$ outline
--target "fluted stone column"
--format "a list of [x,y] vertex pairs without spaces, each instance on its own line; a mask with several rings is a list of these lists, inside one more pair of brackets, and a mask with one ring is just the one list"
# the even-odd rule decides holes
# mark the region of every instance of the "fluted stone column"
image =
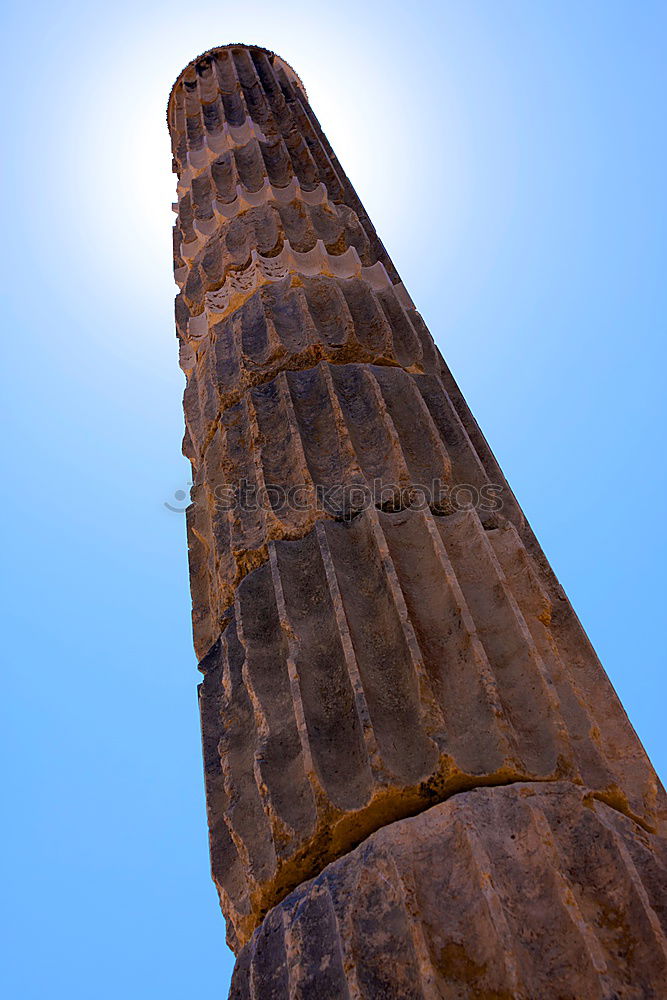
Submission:
[[179,191],[174,246],[177,328],[186,380],[184,451],[192,462],[194,483],[188,525],[195,647],[204,676],[200,697],[212,870],[237,962],[232,989],[234,997],[656,997],[665,995],[665,794],[641,745],[467,406],[317,121],[298,76],[280,58],[262,48],[233,45],[212,50],[189,64],[174,85],[167,110]]

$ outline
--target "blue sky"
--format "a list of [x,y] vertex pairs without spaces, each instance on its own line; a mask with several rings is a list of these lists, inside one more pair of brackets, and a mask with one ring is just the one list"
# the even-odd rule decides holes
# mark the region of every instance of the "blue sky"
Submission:
[[664,116],[666,6],[662,3],[520,0],[419,3],[208,3],[92,3],[36,1],[4,7],[3,171],[4,481],[4,719],[3,926],[5,997],[80,1000],[181,1000],[207,990],[224,997],[232,965],[208,865],[183,518],[163,505],[188,484],[188,465],[180,455],[182,382],[173,330],[170,228],[174,186],[164,115],[169,88],[186,61],[212,45],[239,40],[260,43],[281,53],[302,75],[315,110],[456,376],[660,773],[667,773],[664,715],[664,466],[661,460],[666,320],[664,281],[667,167]]

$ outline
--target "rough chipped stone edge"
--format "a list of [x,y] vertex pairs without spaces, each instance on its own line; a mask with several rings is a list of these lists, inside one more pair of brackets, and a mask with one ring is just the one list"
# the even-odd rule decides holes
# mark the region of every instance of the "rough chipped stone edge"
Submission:
[[171,134],[170,114],[173,97],[187,70],[206,57],[211,57],[222,51],[237,48],[253,49],[264,52],[272,62],[276,61],[290,72],[308,101],[307,91],[300,77],[289,63],[275,52],[263,46],[251,43],[235,42],[212,47],[191,60],[187,64],[178,75],[170,91],[166,114],[167,126]]

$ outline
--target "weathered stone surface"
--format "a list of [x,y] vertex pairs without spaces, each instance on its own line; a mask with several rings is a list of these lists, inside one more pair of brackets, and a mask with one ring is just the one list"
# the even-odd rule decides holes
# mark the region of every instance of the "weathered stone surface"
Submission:
[[[178,78],[170,96],[168,115],[175,166],[179,179],[181,200],[194,179],[213,171],[212,164],[228,151],[233,153],[234,165],[225,160],[221,172],[234,170],[241,186],[254,191],[265,181],[282,188],[294,177],[306,192],[323,183],[331,200],[338,204],[345,204],[355,212],[369,239],[375,259],[383,262],[395,281],[396,272],[370,220],[328,142],[307,100],[303,86],[290,68],[271,53],[258,47],[233,46],[212,50],[190,65]],[[232,193],[223,187],[223,199]]]
[[[228,941],[240,952],[231,995],[238,997],[336,997],[636,998],[665,996],[664,864],[665,793],[476,422],[311,110],[302,83],[287,64],[263,48],[234,45],[213,50],[187,66],[172,89],[168,111],[178,198],[174,243],[177,330],[186,382],[184,451],[192,462],[194,486],[188,524],[195,643],[204,677],[200,692],[212,869],[228,924]],[[471,486],[478,506],[466,512],[450,497],[405,495],[404,490]],[[269,491],[268,503],[230,502],[230,487]]]
[[201,689],[202,727],[207,740],[206,775],[214,877],[235,938],[243,943],[267,910],[286,893],[381,825],[414,813],[463,788],[527,779],[547,781],[568,777],[654,828],[664,820],[664,804],[652,771],[600,667],[577,658],[552,616],[552,606],[511,524],[485,531],[475,512],[435,517],[428,511],[379,512],[372,509],[347,522],[324,521],[298,541],[271,543],[269,563],[247,575],[238,588],[225,632],[200,665],[206,676]]
[[221,288],[230,272],[237,271],[249,265],[253,249],[261,256],[269,259],[278,255],[287,242],[294,251],[303,254],[312,251],[320,240],[331,257],[341,256],[353,246],[362,267],[374,264],[366,236],[353,212],[345,206],[308,205],[297,199],[289,204],[272,203],[248,209],[231,220],[221,218],[221,226],[213,215],[208,226],[214,233],[181,247],[181,254],[190,258],[182,271],[177,268],[176,277],[182,284],[182,292],[187,308],[198,314],[206,305],[205,294]]
[[418,815],[386,826],[300,887],[272,911],[239,956],[230,993],[232,1000],[266,997],[426,1000],[489,998],[495,1000],[643,1000],[664,998],[667,979],[666,931],[667,841],[650,834],[587,792],[563,781],[553,784],[517,784],[465,792]]
[[[362,365],[320,366],[284,374],[245,393],[240,401],[222,412],[196,475],[188,521],[191,562],[203,584],[202,594],[194,587],[195,645],[202,656],[221,631],[224,611],[234,599],[234,589],[245,574],[266,559],[269,540],[302,537],[319,520],[342,516],[371,502],[383,508],[408,506],[413,495],[436,511],[448,503],[445,490],[452,483],[452,463],[441,435],[465,435],[437,379],[412,378],[400,369]],[[488,494],[487,509],[500,499]]]
[[183,363],[189,378],[184,398],[187,431],[185,451],[194,464],[198,463],[224,410],[239,401],[249,389],[270,380],[284,371],[310,369],[323,359],[333,364],[362,362],[401,367],[410,372],[439,372],[440,359],[430,336],[413,312],[412,317],[404,308],[391,285],[377,292],[364,280],[315,276],[283,279],[256,292],[228,317],[214,323],[204,337],[195,340],[184,338]]

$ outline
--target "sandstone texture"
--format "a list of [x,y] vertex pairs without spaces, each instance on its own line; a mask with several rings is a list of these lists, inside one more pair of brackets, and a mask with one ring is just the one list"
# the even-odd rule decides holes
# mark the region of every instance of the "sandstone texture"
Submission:
[[592,789],[652,829],[665,820],[656,782],[602,671],[592,666],[551,618],[552,607],[511,524],[485,531],[474,511],[434,517],[429,510],[383,513],[372,508],[349,521],[323,521],[298,540],[271,543],[269,561],[246,576],[238,587],[225,630],[200,665],[206,676],[201,691],[208,807],[214,835],[213,872],[228,917],[240,942],[246,939],[269,905],[380,826],[418,811],[463,788],[521,780],[550,781],[566,777]]
[[270,913],[237,960],[230,997],[236,1000],[255,998],[362,998],[366,1000],[451,1000],[462,997],[489,1000],[661,1000],[667,983],[667,908],[664,889],[667,872],[667,842],[638,828],[630,819],[571,784],[558,782],[478,789],[456,796],[416,816],[381,829],[353,851],[298,888]]
[[186,379],[184,451],[192,463],[193,485],[187,520],[195,647],[201,671],[200,702],[212,871],[238,964],[232,988],[234,997],[587,997],[658,997],[665,978],[664,883],[665,792],[462,395],[317,121],[299,78],[284,61],[262,48],[234,45],[213,50],[191,63],[174,84],[167,113],[178,183],[174,251],[177,335]]

